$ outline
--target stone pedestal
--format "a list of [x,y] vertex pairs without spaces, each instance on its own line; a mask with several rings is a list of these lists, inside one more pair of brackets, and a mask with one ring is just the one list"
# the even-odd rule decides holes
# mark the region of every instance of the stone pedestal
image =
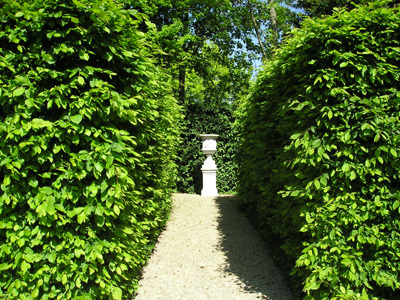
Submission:
[[217,167],[214,160],[213,161],[212,155],[216,152],[217,148],[217,141],[218,135],[214,134],[204,134],[199,136],[203,139],[203,145],[202,150],[207,156],[207,157],[202,167],[203,179],[203,188],[201,192],[201,196],[218,196],[218,191],[216,185]]

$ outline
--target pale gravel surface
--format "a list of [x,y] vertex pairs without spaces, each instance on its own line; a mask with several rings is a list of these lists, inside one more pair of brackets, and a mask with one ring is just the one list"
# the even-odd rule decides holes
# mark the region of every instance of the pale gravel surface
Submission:
[[238,198],[227,195],[216,197],[202,197],[197,195],[181,194],[175,194],[173,198],[173,208],[170,219],[157,244],[148,264],[144,269],[143,276],[139,283],[138,293],[135,300],[245,300],[262,299],[285,300],[294,299],[279,270],[274,264],[269,255],[265,244],[243,214],[238,211]]

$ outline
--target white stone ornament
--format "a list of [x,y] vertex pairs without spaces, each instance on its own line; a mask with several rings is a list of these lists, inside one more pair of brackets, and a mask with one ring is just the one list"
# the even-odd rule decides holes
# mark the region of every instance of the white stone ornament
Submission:
[[212,156],[217,150],[217,141],[218,135],[214,134],[202,134],[200,136],[203,142],[202,148],[202,152],[207,155],[207,157],[202,167],[203,179],[203,188],[201,192],[201,196],[218,196],[218,191],[216,187],[216,181],[217,167],[214,160],[213,160]]

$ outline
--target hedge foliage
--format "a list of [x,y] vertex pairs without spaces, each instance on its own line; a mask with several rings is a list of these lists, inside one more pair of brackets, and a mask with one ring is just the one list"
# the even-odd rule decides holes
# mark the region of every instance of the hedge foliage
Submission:
[[400,10],[390,1],[375,1],[350,11],[338,10],[331,16],[313,20],[305,20],[300,30],[295,31],[260,74],[255,91],[242,112],[241,135],[239,194],[257,212],[259,223],[271,237],[275,238],[293,263],[293,270],[302,280],[306,299],[386,299],[400,292],[400,186],[399,182],[400,156]]
[[218,134],[217,145],[217,152],[212,156],[218,168],[217,175],[217,188],[219,193],[236,192],[236,182],[237,164],[235,160],[238,138],[234,127],[233,104],[223,102],[219,103],[215,103],[208,101],[199,101],[188,104],[186,108],[184,123],[185,130],[182,133],[182,144],[178,153],[178,171],[177,188],[179,192],[188,193],[201,193],[202,187],[202,173],[201,168],[206,158],[202,151],[202,142],[199,134]]
[[0,179],[1,183],[0,204],[0,299],[126,299],[133,295],[141,268],[147,259],[153,243],[168,216],[170,194],[176,168],[173,161],[179,134],[177,124],[181,113],[171,93],[170,78],[153,65],[152,55],[157,49],[137,28],[146,18],[135,11],[122,9],[122,5],[112,0],[71,0],[28,1],[0,0]]

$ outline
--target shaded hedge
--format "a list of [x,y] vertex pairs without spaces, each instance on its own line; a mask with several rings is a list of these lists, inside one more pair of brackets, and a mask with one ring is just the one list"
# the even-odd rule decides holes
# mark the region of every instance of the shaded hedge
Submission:
[[229,103],[220,103],[204,102],[200,101],[191,103],[187,105],[185,114],[184,125],[185,129],[182,133],[182,144],[178,153],[179,160],[177,161],[178,167],[177,191],[185,193],[196,193],[200,194],[202,189],[202,173],[201,168],[206,158],[202,151],[202,142],[199,134],[218,134],[217,145],[217,152],[212,156],[218,168],[217,175],[217,188],[219,193],[224,193],[236,191],[236,179],[237,165],[235,158],[238,140],[234,126],[233,105]]
[[121,5],[111,0],[97,1],[75,0],[26,1],[0,0],[0,7],[0,179],[1,183],[0,204],[0,299],[126,299],[133,294],[141,268],[146,261],[152,246],[169,213],[171,187],[175,179],[174,155],[179,133],[176,124],[180,114],[176,101],[171,95],[170,79],[154,66],[150,52],[158,51],[136,27],[146,18],[135,11],[123,10]]
[[239,194],[257,214],[259,223],[270,238],[274,238],[287,255],[293,271],[301,279],[306,299],[384,299],[399,294],[400,288],[400,222],[399,161],[400,151],[400,46],[400,10],[390,1],[377,1],[350,11],[339,10],[323,19],[305,20],[300,30],[295,31],[260,74],[256,89],[242,115],[241,149],[239,158]]

